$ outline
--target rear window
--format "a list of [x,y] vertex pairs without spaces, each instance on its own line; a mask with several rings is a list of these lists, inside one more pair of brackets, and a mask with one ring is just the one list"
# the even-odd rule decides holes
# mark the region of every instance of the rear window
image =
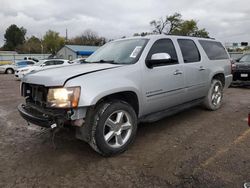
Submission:
[[185,63],[189,63],[198,62],[200,61],[200,54],[197,48],[195,43],[192,40],[188,39],[178,39],[179,46],[180,46],[183,57]]
[[220,42],[212,41],[203,40],[199,40],[199,42],[203,48],[205,52],[210,60],[218,60],[229,59],[228,54],[227,54],[225,49],[221,43]]

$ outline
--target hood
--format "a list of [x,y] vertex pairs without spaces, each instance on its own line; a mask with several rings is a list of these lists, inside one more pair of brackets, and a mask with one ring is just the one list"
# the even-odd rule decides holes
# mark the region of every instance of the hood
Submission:
[[250,63],[236,63],[236,70],[250,70]]
[[106,64],[98,64],[92,63],[94,64],[85,64],[66,66],[60,67],[47,69],[38,71],[39,72],[34,72],[26,75],[22,80],[23,82],[47,86],[63,86],[66,81],[72,78],[74,78],[85,74],[89,74],[94,72],[103,71],[109,69],[115,68],[120,66],[122,65]]

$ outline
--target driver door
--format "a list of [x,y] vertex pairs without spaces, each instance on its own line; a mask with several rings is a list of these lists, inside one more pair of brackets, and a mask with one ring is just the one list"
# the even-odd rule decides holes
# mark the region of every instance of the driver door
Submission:
[[146,61],[151,59],[154,54],[161,53],[166,53],[170,55],[171,59],[169,63],[162,64],[148,68],[145,63],[145,71],[143,71],[143,81],[144,79],[143,89],[145,109],[144,114],[146,114],[163,110],[167,108],[175,106],[182,103],[183,101],[185,91],[184,72],[183,64],[179,63],[175,47],[171,39],[159,39],[154,43],[149,51],[147,56]]

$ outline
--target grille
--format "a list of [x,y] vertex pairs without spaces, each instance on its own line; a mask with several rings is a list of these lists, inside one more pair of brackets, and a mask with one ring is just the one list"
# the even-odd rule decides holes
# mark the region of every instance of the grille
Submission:
[[33,84],[23,83],[22,88],[22,94],[25,98],[26,96],[26,102],[29,102],[40,106],[44,106],[46,105],[46,101],[48,89],[45,87],[41,85],[37,85]]

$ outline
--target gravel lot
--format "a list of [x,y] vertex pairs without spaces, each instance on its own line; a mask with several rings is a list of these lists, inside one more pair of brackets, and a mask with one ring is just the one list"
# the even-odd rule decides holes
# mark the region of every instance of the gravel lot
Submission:
[[110,158],[104,158],[95,153],[86,143],[76,140],[72,131],[59,132],[55,138],[57,149],[53,147],[51,140],[51,134],[35,126],[29,126],[19,115],[15,107],[24,100],[19,95],[19,82],[15,80],[13,75],[0,75],[0,187],[118,187],[208,187],[217,188],[228,187],[237,188],[243,187],[244,182],[250,182],[250,129],[247,125],[247,114],[250,109],[250,89],[244,88],[231,88],[226,91],[222,108],[215,112],[206,111],[199,107],[194,108],[152,124],[143,124],[139,126],[137,137],[133,145],[124,153],[118,156]]

